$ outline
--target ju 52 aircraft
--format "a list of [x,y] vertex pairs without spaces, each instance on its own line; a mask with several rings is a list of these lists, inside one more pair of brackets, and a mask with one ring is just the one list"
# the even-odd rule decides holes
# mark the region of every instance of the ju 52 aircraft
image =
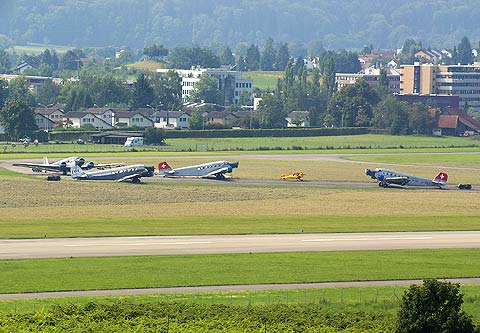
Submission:
[[119,182],[130,181],[133,183],[141,183],[140,178],[145,177],[154,177],[154,167],[147,167],[143,165],[132,165],[113,168],[112,169],[95,171],[86,173],[77,164],[71,168],[71,178],[79,180],[115,180]]
[[169,166],[167,162],[162,162],[158,164],[159,174],[165,177],[193,177],[208,178],[225,179],[225,174],[232,172],[233,168],[238,168],[239,162],[215,161],[216,162],[211,162],[197,165],[189,166],[173,169]]
[[377,168],[373,170],[365,169],[365,174],[373,179],[377,180],[380,187],[387,187],[391,185],[406,186],[414,186],[433,187],[444,188],[448,179],[448,174],[441,172],[432,180],[425,178],[411,175],[399,172],[392,170],[380,168]]
[[85,159],[81,157],[70,157],[54,162],[50,163],[47,157],[43,157],[43,163],[14,163],[13,166],[15,166],[31,168],[33,172],[49,171],[54,172],[61,172],[65,175],[70,171],[73,166],[77,165],[82,169],[89,170],[93,168],[98,168],[98,169],[123,166],[125,164],[121,163],[95,164],[91,162],[86,163]]

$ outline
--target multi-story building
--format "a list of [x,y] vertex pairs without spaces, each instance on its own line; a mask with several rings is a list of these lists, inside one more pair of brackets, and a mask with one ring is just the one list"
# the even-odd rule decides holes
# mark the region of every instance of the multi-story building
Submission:
[[[354,84],[357,80],[361,78],[373,88],[378,87],[380,78],[380,69],[367,68],[360,73],[335,73],[335,79],[337,90],[342,88],[348,85]],[[400,73],[396,70],[392,68],[386,68],[388,81],[389,81],[389,90],[393,93],[400,93]]]
[[[218,87],[223,94],[223,105],[239,104],[242,94],[246,94],[250,97],[252,94],[252,79],[242,78],[242,72],[223,69],[224,68],[193,68],[189,70],[181,70],[177,69],[176,72],[182,77],[182,101],[187,102],[190,95],[195,88],[195,84],[200,80],[201,75],[208,74],[218,79]],[[157,73],[165,74],[170,69],[157,69]]]
[[421,94],[428,95],[433,94],[451,96],[458,96],[460,100],[460,107],[472,107],[476,112],[480,111],[480,66],[477,62],[475,65],[447,65],[425,64],[416,63],[413,65],[401,65],[400,70],[401,74],[400,87],[401,94]]

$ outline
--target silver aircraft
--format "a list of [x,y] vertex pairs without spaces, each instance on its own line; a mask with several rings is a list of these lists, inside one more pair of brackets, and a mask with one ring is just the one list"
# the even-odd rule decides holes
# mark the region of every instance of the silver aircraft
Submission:
[[414,186],[433,187],[444,188],[448,179],[448,175],[444,172],[440,172],[433,180],[403,173],[392,170],[381,168],[377,168],[373,170],[369,169],[365,169],[365,174],[373,179],[377,180],[380,187],[387,187],[391,185],[406,186]]
[[211,162],[197,165],[189,166],[173,169],[169,166],[167,162],[162,162],[158,164],[159,174],[165,177],[193,177],[208,178],[225,179],[225,173],[231,173],[234,168],[238,168],[239,162],[215,161],[216,162]]
[[44,171],[57,172],[62,172],[65,176],[69,172],[72,167],[76,165],[85,170],[89,170],[95,168],[100,169],[112,167],[116,167],[123,166],[123,163],[94,164],[94,162],[88,162],[87,164],[85,159],[81,157],[76,157],[72,156],[55,162],[50,163],[47,157],[44,157],[42,163],[14,163],[13,166],[15,166],[31,168],[33,172],[40,172]]
[[130,181],[133,183],[141,183],[140,178],[145,177],[154,177],[154,167],[147,167],[143,165],[132,165],[119,167],[106,170],[101,170],[87,173],[83,170],[77,165],[71,168],[71,178],[79,180],[114,180],[119,182]]

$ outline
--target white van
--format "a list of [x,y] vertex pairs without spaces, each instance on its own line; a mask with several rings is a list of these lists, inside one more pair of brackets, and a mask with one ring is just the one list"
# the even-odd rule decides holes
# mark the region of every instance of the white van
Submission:
[[142,146],[144,145],[143,137],[128,137],[124,145],[125,147]]

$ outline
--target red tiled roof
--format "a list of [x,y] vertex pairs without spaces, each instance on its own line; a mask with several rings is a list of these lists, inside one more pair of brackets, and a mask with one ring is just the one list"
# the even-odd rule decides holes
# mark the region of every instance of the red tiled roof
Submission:
[[441,128],[449,128],[453,129],[457,128],[457,125],[459,117],[458,115],[440,115],[438,121],[438,127]]

